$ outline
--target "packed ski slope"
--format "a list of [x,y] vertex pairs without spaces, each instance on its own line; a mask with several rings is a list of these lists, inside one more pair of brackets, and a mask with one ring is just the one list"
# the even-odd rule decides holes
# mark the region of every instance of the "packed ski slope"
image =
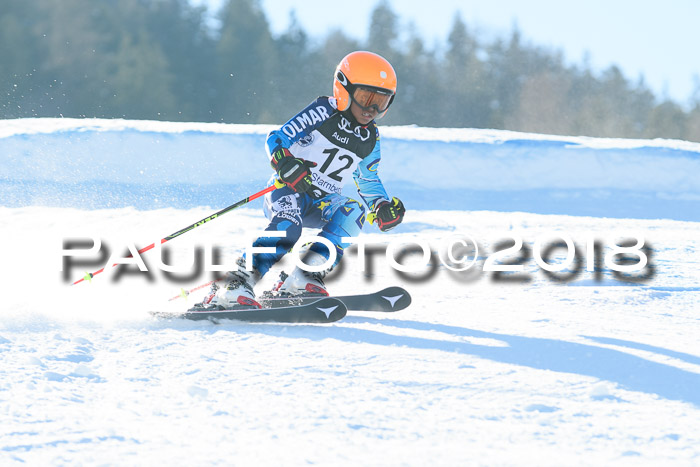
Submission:
[[[410,209],[403,225],[386,235],[368,227],[361,237],[373,250],[363,263],[355,248],[327,284],[337,295],[399,284],[412,291],[412,307],[394,314],[355,312],[333,325],[290,325],[161,321],[150,318],[146,311],[183,308],[197,297],[167,301],[181,289],[208,280],[205,274],[178,284],[164,277],[156,266],[154,250],[142,256],[153,274],[102,275],[73,287],[66,284],[82,275],[85,268],[73,267],[67,280],[60,271],[64,239],[98,238],[115,252],[153,242],[249,194],[234,190],[220,206],[209,202],[210,191],[159,199],[158,209],[128,207],[134,193],[149,187],[129,182],[131,166],[113,161],[121,154],[145,154],[141,170],[150,175],[151,134],[118,129],[109,133],[105,156],[93,154],[114,184],[71,185],[66,180],[78,173],[89,183],[103,175],[82,164],[65,164],[72,150],[98,149],[99,134],[58,128],[49,121],[43,134],[0,132],[0,141],[16,174],[3,162],[3,190],[14,197],[21,185],[52,196],[22,204],[3,196],[0,215],[3,267],[0,272],[4,303],[0,308],[0,465],[88,464],[145,465],[159,462],[177,465],[240,464],[501,465],[699,464],[700,455],[700,304],[698,223],[661,216],[656,220],[471,209],[466,195],[461,210]],[[193,247],[211,243],[221,248],[224,262],[239,253],[267,225],[256,203],[207,224],[168,244],[174,265],[186,265]],[[524,270],[515,276],[484,270],[509,238],[522,238],[525,248],[499,259],[498,264],[517,259],[526,248],[534,252],[536,239],[566,234],[576,243],[583,266],[576,276],[573,264],[553,278],[532,258],[523,261]],[[620,279],[603,263],[601,276],[587,270],[589,239],[599,240],[607,253],[612,247],[611,237],[641,235],[649,247],[650,264],[636,282]],[[439,256],[454,239],[469,237],[478,243],[479,257],[467,272],[451,272]],[[436,253],[427,266],[417,252],[401,258],[417,272],[400,274],[386,261],[385,245],[427,243]],[[675,161],[676,146],[649,168],[671,180],[698,162],[686,153]],[[170,133],[175,124],[157,138],[193,148],[205,138],[219,139],[213,131]],[[435,157],[464,149],[450,130],[433,130]],[[411,139],[385,140],[387,160],[398,145],[409,148]],[[675,192],[693,204],[695,189],[691,180]],[[518,135],[521,154],[543,136]],[[197,177],[186,163],[178,173],[189,186]],[[402,197],[401,183],[386,173],[392,194]],[[491,203],[506,203],[512,192],[505,188],[500,199],[490,191]],[[565,262],[564,248],[551,254],[550,264]],[[589,140],[587,148],[612,146],[612,141]],[[64,155],[51,171],[46,168],[52,154]],[[275,278],[271,273],[259,287],[268,288]],[[431,130],[416,129],[426,141]],[[492,180],[503,180],[509,174],[492,174]],[[223,179],[235,171],[213,172]],[[614,142],[633,148],[638,142]]]

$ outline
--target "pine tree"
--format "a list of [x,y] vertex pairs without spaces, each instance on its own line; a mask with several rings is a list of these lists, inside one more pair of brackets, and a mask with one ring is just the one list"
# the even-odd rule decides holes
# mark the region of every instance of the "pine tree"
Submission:
[[309,38],[298,22],[293,9],[290,13],[290,22],[287,31],[275,40],[276,52],[278,61],[274,69],[270,100],[271,107],[275,109],[277,119],[268,123],[280,123],[289,118],[314,99],[324,90],[317,87],[317,78],[313,72],[309,50]]
[[258,0],[229,0],[222,9],[220,37],[216,48],[217,66],[217,84],[219,100],[216,112],[224,122],[247,123],[258,123],[276,121],[276,110],[266,103],[274,87],[274,70],[277,59],[273,39],[270,32],[268,23]]
[[399,32],[398,34],[398,16],[391,9],[386,0],[381,0],[372,11],[367,42],[367,49],[387,58],[395,56],[398,49]]
[[493,90],[487,77],[484,64],[478,57],[480,46],[475,38],[469,32],[460,15],[456,14],[450,31],[447,38],[447,49],[444,66],[445,70],[442,91],[446,99],[440,125],[445,126],[455,125],[462,127],[485,127],[490,120],[491,109],[490,102],[493,98]]

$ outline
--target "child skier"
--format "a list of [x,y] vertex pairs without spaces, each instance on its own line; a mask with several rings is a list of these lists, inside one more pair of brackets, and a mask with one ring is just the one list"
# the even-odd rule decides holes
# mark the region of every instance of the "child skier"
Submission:
[[[237,261],[238,270],[228,272],[226,285],[220,288],[215,283],[201,305],[218,305],[226,308],[261,307],[255,298],[254,286],[267,271],[288,252],[301,236],[303,227],[320,228],[319,236],[329,240],[335,247],[337,255],[336,265],[348,245],[340,239],[359,235],[366,217],[363,204],[340,194],[344,186],[353,178],[360,194],[370,211],[369,219],[383,231],[391,230],[402,221],[406,209],[399,199],[388,197],[377,171],[380,160],[379,135],[375,120],[384,116],[396,93],[397,81],[395,71],[386,59],[372,52],[358,51],[346,55],[336,68],[333,85],[333,97],[319,97],[281,127],[268,135],[266,144],[275,177],[286,185],[265,195],[264,212],[270,221],[266,231],[285,231],[286,237],[261,237],[253,243],[253,247],[273,247],[275,252],[253,254],[251,270],[246,270],[244,257]],[[279,291],[295,294],[328,295],[322,279],[328,271],[311,273],[297,267],[281,284]],[[314,243],[302,262],[310,266],[322,265],[328,261],[331,253],[323,243]]]

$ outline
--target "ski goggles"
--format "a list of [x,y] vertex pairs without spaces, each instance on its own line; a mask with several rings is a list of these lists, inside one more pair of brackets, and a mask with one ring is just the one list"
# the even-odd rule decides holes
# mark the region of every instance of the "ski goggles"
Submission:
[[373,107],[379,113],[385,112],[391,103],[394,95],[391,91],[383,89],[364,86],[360,85],[356,85],[352,95],[353,101],[357,104],[364,110],[369,110]]

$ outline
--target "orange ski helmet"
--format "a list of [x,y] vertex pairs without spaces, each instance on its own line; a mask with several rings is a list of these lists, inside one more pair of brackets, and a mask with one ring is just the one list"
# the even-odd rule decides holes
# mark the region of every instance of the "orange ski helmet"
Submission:
[[333,94],[339,110],[343,111],[349,108],[352,100],[364,108],[375,107],[378,112],[377,118],[383,117],[394,98],[397,87],[397,78],[394,69],[388,61],[379,55],[368,51],[356,51],[345,56],[338,65],[335,71],[333,86]]

